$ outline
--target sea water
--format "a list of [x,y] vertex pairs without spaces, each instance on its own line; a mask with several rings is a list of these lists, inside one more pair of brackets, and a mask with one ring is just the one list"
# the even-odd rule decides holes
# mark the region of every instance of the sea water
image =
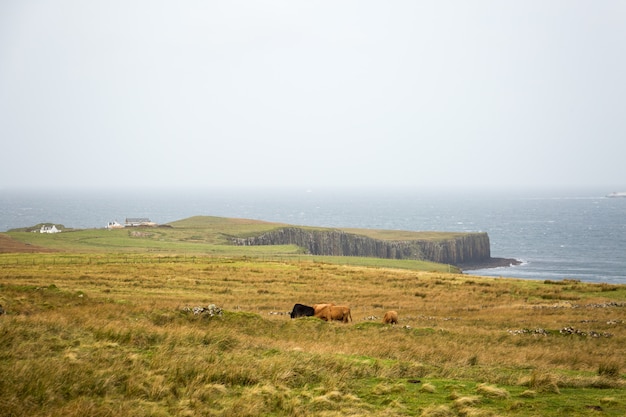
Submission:
[[277,189],[208,188],[200,189],[113,190],[0,190],[0,231],[50,222],[72,228],[104,228],[108,222],[116,220],[122,223],[128,217],[146,217],[161,224],[197,215],[207,215],[255,219],[299,225],[427,231],[487,232],[490,238],[492,257],[517,258],[523,264],[511,267],[466,271],[470,274],[535,279],[576,279],[591,282],[626,283],[626,198],[607,198],[606,194],[614,190],[592,189],[542,190],[490,190],[339,188],[283,188]]

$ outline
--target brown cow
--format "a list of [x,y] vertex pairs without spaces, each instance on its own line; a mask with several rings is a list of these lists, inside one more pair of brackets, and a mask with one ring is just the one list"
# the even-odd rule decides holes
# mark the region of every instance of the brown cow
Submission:
[[320,304],[314,304],[313,306],[314,310],[316,313],[321,311],[322,310],[326,307],[330,306],[334,306],[334,304],[332,303],[324,303]]
[[347,323],[352,320],[350,308],[346,306],[329,306],[330,312],[330,316],[331,320],[342,321],[343,323]]
[[332,303],[324,303],[322,304],[315,304],[313,305],[314,311],[314,317],[320,318],[321,319],[325,321],[329,321],[331,320],[331,316],[330,307],[334,306],[334,304]]
[[398,313],[395,311],[389,311],[387,312],[386,312],[383,318],[383,323],[386,324],[397,324],[398,322]]

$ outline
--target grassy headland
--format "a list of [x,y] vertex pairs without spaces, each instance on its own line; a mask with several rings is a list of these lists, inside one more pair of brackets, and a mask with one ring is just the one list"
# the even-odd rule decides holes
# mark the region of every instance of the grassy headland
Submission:
[[[131,238],[128,231],[79,231],[47,236],[23,233],[10,235],[60,252],[41,254],[0,254],[0,302],[6,311],[0,318],[0,411],[6,416],[181,416],[204,415],[231,416],[371,415],[390,416],[542,416],[625,415],[626,286],[582,283],[575,281],[536,281],[474,277],[399,263],[404,269],[378,264],[378,259],[365,266],[350,258],[326,259],[298,254],[298,248],[284,247],[279,252],[253,252],[272,247],[231,247],[236,252],[219,252],[220,237],[234,234],[224,223],[219,234],[191,227],[186,231],[165,228],[141,230],[155,235]],[[353,323],[329,323],[313,318],[291,320],[287,314],[295,302],[310,304],[327,301],[351,306]],[[212,304],[224,309],[221,315],[194,314],[190,308]],[[380,323],[385,310],[398,310],[400,323],[392,327]],[[261,223],[244,225],[252,229],[270,226]]]
[[[245,238],[274,230],[288,225],[255,220],[204,216],[197,216],[167,224],[162,227],[139,228],[67,230],[61,233],[53,234],[30,233],[26,229],[9,231],[5,236],[31,247],[73,253],[115,254],[120,253],[148,253],[166,256],[243,256],[266,259],[312,259],[331,263],[437,271],[459,271],[456,267],[423,260],[405,260],[334,256],[308,256],[303,249],[295,245],[238,246],[232,244],[232,238]],[[391,231],[359,229],[343,229],[349,232],[384,240],[419,239],[433,240],[438,239],[448,239],[459,234],[446,233]],[[322,228],[299,226],[303,230],[326,230]]]

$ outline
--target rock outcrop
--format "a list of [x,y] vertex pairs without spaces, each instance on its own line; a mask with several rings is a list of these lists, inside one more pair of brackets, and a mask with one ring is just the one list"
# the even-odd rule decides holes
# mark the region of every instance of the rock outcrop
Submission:
[[289,244],[296,245],[302,248],[308,253],[315,255],[374,257],[392,259],[402,259],[425,260],[440,263],[456,265],[487,263],[491,260],[490,253],[490,242],[487,233],[463,233],[456,234],[452,237],[448,234],[442,233],[442,239],[389,240],[377,239],[366,236],[335,229],[309,229],[297,227],[283,227],[255,236],[243,238],[233,238],[233,243],[237,245],[282,245]]

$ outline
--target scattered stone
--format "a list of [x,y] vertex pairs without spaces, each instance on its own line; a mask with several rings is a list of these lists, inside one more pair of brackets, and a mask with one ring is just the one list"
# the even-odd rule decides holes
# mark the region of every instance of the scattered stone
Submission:
[[592,330],[587,332],[583,331],[579,329],[576,329],[571,326],[567,326],[559,330],[560,334],[567,335],[578,335],[582,337],[587,337],[587,336],[591,337],[596,338],[602,337],[609,338],[613,336],[611,333],[605,332],[600,333]]
[[568,304],[564,304],[560,303],[562,304],[544,305],[534,305],[533,304],[532,309],[552,309],[571,308],[578,308],[578,306],[567,303]]
[[181,310],[186,313],[192,313],[195,315],[205,315],[211,317],[218,316],[222,316],[222,309],[218,307],[214,304],[211,304],[206,307],[201,306],[189,307],[185,307]]
[[131,237],[144,238],[151,237],[152,235],[152,233],[143,232],[137,231],[133,231],[129,233]]
[[617,308],[626,306],[626,302],[614,302],[598,303],[592,303],[584,305],[576,304],[565,303],[561,303],[550,305],[535,305],[531,307],[534,309],[549,309],[570,308],[574,309],[583,308]]
[[622,307],[626,306],[626,302],[618,302],[612,301],[614,302],[600,303],[594,303],[585,305],[585,307],[590,308],[603,308],[618,307]]
[[549,335],[549,332],[544,329],[540,328],[533,329],[529,329],[523,328],[525,329],[512,330],[508,330],[508,333],[515,335],[528,334],[547,336]]
[[[613,334],[606,332],[588,331],[584,331],[575,328],[571,326],[567,326],[559,330],[559,333],[563,335],[577,335],[583,337],[589,337],[598,338],[602,337],[609,338],[613,336]],[[507,330],[508,333],[514,335],[523,335],[527,334],[534,335],[549,336],[550,332],[545,330],[541,328],[531,329],[524,328],[522,329],[513,329]]]

